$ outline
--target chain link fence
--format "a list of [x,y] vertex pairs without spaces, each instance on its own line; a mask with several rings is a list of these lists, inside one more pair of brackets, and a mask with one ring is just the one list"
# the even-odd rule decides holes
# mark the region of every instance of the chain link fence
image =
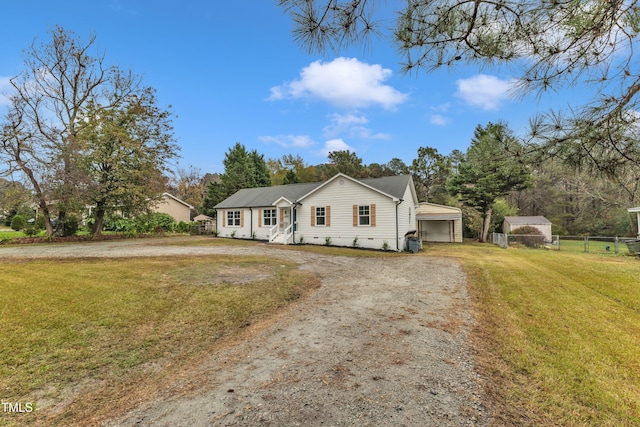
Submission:
[[619,254],[626,254],[628,251],[625,241],[629,239],[628,237],[608,236],[565,236],[553,235],[551,240],[547,240],[544,236],[538,235],[522,235],[498,233],[492,233],[491,238],[491,242],[503,248],[514,247],[524,247],[537,249],[558,250],[573,252],[608,254],[614,255]]
[[536,249],[544,249],[559,250],[559,235],[553,235],[551,240],[548,240],[544,235],[528,234],[514,234],[492,233],[491,238],[491,242],[503,248],[514,247],[524,247]]
[[613,255],[628,252],[625,243],[626,238],[615,236],[562,236],[562,250],[577,252],[590,253],[611,254]]

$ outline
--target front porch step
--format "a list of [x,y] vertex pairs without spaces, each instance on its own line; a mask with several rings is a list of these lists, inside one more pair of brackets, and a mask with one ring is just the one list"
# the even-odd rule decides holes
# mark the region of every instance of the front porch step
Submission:
[[270,242],[268,243],[274,244],[278,244],[283,245],[287,244],[287,236],[283,234],[279,234]]

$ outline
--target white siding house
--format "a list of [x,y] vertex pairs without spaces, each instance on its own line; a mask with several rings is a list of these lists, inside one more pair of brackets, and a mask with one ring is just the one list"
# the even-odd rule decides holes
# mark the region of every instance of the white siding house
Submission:
[[252,238],[285,244],[302,243],[323,245],[352,246],[377,249],[403,250],[405,246],[405,233],[415,229],[415,213],[418,203],[411,175],[358,180],[343,174],[338,174],[325,182],[296,184],[241,190],[215,206],[218,213],[218,232],[221,237]]

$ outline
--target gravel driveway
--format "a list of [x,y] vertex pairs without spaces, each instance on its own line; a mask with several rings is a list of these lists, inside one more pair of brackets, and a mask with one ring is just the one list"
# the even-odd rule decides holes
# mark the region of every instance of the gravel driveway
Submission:
[[302,269],[320,274],[322,285],[312,296],[294,305],[277,322],[240,344],[211,355],[207,361],[191,370],[191,374],[118,419],[107,421],[107,426],[318,426],[460,426],[489,424],[489,415],[482,402],[481,379],[475,370],[467,338],[472,324],[464,275],[459,265],[449,260],[417,255],[383,258],[350,258],[279,249],[275,246],[261,245],[243,247],[185,246],[165,245],[176,240],[144,239],[83,244],[0,247],[0,258],[21,257],[116,257],[207,254],[267,255],[299,262]]

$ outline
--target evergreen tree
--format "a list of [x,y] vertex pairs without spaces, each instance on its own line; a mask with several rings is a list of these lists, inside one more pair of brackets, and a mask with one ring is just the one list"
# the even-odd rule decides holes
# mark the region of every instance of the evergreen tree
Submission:
[[297,175],[294,170],[288,170],[286,173],[285,178],[284,176],[283,184],[292,184],[299,183],[300,181]]
[[254,149],[249,154],[250,161],[253,168],[253,180],[252,187],[265,187],[271,185],[271,180],[268,166],[264,158],[264,155],[260,154]]
[[248,152],[243,144],[237,143],[228,150],[223,161],[225,172],[219,176],[219,182],[212,182],[207,187],[207,193],[203,205],[203,210],[209,215],[213,214],[213,207],[239,190],[245,188],[265,187],[271,185],[269,170],[263,156],[255,150]]
[[350,150],[343,150],[341,151],[336,151],[330,152],[328,156],[330,161],[332,162],[337,172],[340,172],[354,178],[366,178],[367,172],[362,162],[362,159],[357,156],[355,152],[350,152]]
[[511,192],[527,188],[531,182],[531,177],[526,165],[513,154],[521,152],[521,146],[506,125],[489,123],[486,127],[478,126],[475,130],[471,144],[458,166],[458,169],[447,184],[450,193],[459,197],[463,204],[474,209],[482,215],[482,228],[480,238],[480,242],[486,242],[492,218],[492,208],[498,198],[506,196]]

